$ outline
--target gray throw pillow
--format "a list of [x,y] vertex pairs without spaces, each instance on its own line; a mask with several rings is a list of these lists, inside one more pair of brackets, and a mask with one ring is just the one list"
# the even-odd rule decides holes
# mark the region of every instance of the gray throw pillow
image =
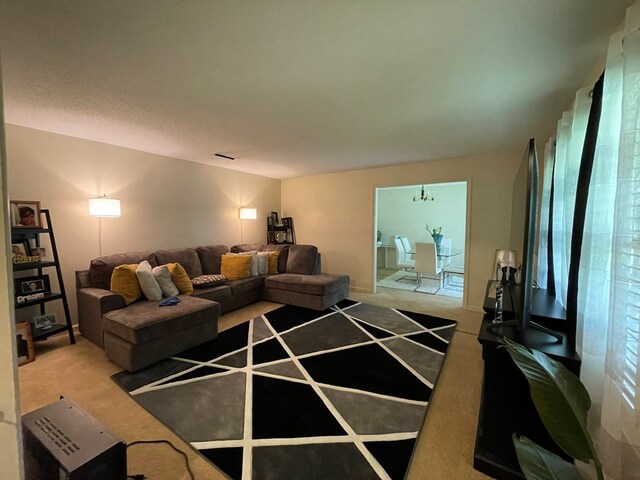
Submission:
[[147,300],[154,301],[162,299],[162,291],[156,279],[153,274],[151,265],[146,260],[140,263],[139,263],[136,269],[136,275],[142,291]]
[[163,295],[167,297],[173,297],[179,295],[179,291],[178,289],[172,280],[171,272],[166,265],[153,267],[152,272],[161,289]]

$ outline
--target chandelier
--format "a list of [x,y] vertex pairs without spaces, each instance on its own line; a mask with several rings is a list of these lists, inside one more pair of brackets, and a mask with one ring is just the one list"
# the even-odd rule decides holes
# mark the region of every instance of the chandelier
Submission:
[[413,199],[414,202],[419,201],[434,201],[434,198],[432,194],[428,191],[425,193],[424,185],[422,185],[421,189],[415,192]]

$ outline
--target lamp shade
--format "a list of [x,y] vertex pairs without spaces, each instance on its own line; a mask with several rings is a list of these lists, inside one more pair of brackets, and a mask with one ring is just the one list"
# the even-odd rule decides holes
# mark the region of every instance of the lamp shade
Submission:
[[496,265],[501,267],[506,266],[517,268],[517,252],[514,250],[501,250],[497,249],[496,252]]
[[256,208],[248,207],[241,207],[239,210],[239,218],[245,220],[253,220],[257,219],[257,210]]
[[94,217],[120,217],[121,213],[120,200],[108,198],[105,196],[102,197],[89,199],[89,216]]
[[517,272],[518,268],[517,251],[513,250],[505,250],[497,249],[496,252],[494,270],[495,276],[495,280],[499,280],[502,282],[508,282],[512,283],[516,280],[514,276]]

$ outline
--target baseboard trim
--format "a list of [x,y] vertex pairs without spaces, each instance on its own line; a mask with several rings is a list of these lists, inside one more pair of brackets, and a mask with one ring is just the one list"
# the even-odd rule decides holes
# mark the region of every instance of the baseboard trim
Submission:
[[350,286],[349,289],[350,292],[359,293],[373,293],[373,290],[371,289],[364,288],[360,287],[356,287]]
[[463,307],[463,311],[464,310],[481,313],[485,313],[482,307],[478,306],[466,306],[468,307]]

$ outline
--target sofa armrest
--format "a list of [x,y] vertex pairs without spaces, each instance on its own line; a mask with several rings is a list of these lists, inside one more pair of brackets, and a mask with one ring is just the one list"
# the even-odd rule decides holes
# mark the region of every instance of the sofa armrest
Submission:
[[78,288],[77,293],[78,319],[79,329],[81,334],[102,348],[104,346],[103,339],[102,316],[110,311],[126,307],[126,305],[123,297],[108,290],[92,287],[88,288]]

